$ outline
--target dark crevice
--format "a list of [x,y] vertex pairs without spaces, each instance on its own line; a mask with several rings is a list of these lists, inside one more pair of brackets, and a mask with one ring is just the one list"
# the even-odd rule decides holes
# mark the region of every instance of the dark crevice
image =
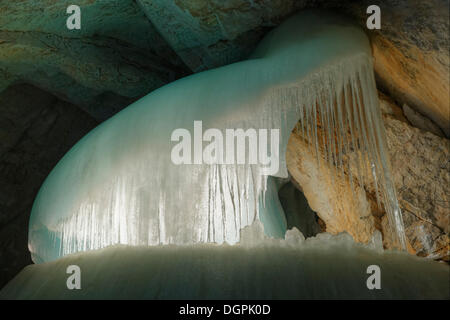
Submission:
[[287,229],[291,229],[294,227],[301,231],[305,238],[316,236],[319,233],[323,232],[323,224],[315,212],[311,209],[305,196],[298,188],[296,188],[292,182],[289,182],[280,188],[278,195],[282,206],[286,216],[287,224]]

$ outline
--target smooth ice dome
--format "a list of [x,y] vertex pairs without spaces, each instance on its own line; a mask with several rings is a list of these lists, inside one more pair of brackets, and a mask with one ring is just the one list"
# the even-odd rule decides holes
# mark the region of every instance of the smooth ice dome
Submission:
[[[194,122],[200,120],[204,128],[229,129],[279,129],[279,171],[273,176],[288,177],[284,156],[289,136],[298,120],[314,147],[318,149],[317,118],[327,124],[325,147],[328,161],[342,169],[342,154],[352,146],[363,150],[363,158],[358,160],[358,166],[370,166],[383,199],[391,225],[404,246],[403,225],[387,162],[384,132],[381,124],[368,39],[360,29],[331,14],[320,12],[305,12],[291,18],[266,36],[249,60],[190,76],[160,88],[131,105],[90,132],[67,153],[49,175],[40,190],[33,206],[29,229],[29,246],[34,263],[50,261],[75,252],[98,249],[117,244],[136,246],[166,244],[189,245],[199,243],[235,243],[240,241],[240,230],[258,220],[262,221],[266,235],[282,238],[286,231],[286,220],[278,198],[278,186],[272,178],[266,176],[260,164],[175,165],[171,160],[171,151],[175,143],[170,139],[174,130],[181,128],[192,130]],[[351,132],[353,140],[347,139],[347,131]],[[364,181],[362,173],[358,181]]]

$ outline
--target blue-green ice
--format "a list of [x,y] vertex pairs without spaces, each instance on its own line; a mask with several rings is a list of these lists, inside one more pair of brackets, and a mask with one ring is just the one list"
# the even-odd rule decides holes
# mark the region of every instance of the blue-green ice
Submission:
[[[35,263],[51,261],[72,253],[103,248],[113,245],[148,246],[164,244],[187,245],[202,243],[234,244],[240,241],[240,230],[258,220],[263,222],[267,236],[282,238],[286,231],[286,220],[278,199],[276,183],[265,174],[263,164],[174,164],[171,160],[171,151],[174,146],[171,136],[175,129],[184,128],[192,132],[195,121],[202,121],[203,129],[280,129],[278,153],[280,157],[279,169],[272,176],[288,177],[284,156],[289,136],[298,121],[314,150],[324,143],[325,159],[340,170],[343,165],[342,155],[352,148],[361,148],[363,156],[357,161],[361,172],[372,171],[380,196],[388,213],[390,224],[404,246],[403,225],[394,189],[391,181],[373,71],[370,45],[364,31],[329,13],[305,12],[291,18],[266,36],[248,60],[193,75],[169,84],[145,96],[93,130],[75,145],[55,167],[42,186],[33,206],[29,228],[29,249]],[[318,141],[317,126],[318,119],[325,125],[324,141]],[[358,178],[361,184],[365,180],[362,173]]]

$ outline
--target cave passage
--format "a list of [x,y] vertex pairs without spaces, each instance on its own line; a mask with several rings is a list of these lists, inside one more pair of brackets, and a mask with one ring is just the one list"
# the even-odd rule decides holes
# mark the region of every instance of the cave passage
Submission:
[[306,238],[315,236],[319,233],[323,231],[319,223],[319,218],[316,213],[311,209],[305,196],[299,189],[295,187],[293,183],[289,181],[280,188],[278,195],[285,214],[287,223],[287,229],[297,228]]

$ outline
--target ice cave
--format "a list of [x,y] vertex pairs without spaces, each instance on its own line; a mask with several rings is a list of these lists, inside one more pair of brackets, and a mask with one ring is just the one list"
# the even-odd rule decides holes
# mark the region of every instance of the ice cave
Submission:
[[[448,265],[410,255],[387,152],[387,144],[377,96],[370,43],[364,31],[341,16],[326,11],[303,11],[291,17],[267,34],[247,60],[190,75],[159,88],[126,108],[88,133],[62,158],[46,179],[35,200],[29,224],[29,248],[34,264],[26,268],[0,292],[1,298],[173,298],[177,299],[234,298],[449,298]],[[373,230],[370,240],[356,242],[354,234],[321,232],[314,219],[294,224],[286,205],[289,201],[288,173],[285,157],[292,132],[301,132],[306,153],[327,168],[329,175],[323,179],[345,179],[350,187],[346,192],[354,197],[369,184],[376,190],[377,202],[387,213],[391,238],[395,244],[395,249],[384,250],[380,232]],[[68,265],[79,265],[83,273],[82,290],[65,290],[66,269]],[[382,271],[382,290],[367,290],[367,268],[376,264]],[[260,155],[279,160],[276,172],[268,172],[268,162],[248,161],[257,148],[264,150]],[[188,142],[180,157],[189,155],[193,163],[174,163],[172,157],[176,144]],[[225,162],[223,158],[236,159],[235,148],[240,142],[245,152],[241,162]],[[276,132],[280,135],[256,144],[262,133]],[[227,130],[240,130],[245,136],[240,140],[232,134],[226,135]],[[173,134],[177,129],[191,134],[182,138]],[[209,152],[209,162],[195,162]],[[203,133],[194,132],[194,126],[201,122]]]

